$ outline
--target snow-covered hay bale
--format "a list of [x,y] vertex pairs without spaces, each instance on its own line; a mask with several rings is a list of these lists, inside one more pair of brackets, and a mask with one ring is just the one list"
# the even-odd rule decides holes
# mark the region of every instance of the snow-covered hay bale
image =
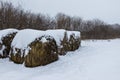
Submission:
[[61,46],[63,47],[59,48],[60,50],[60,54],[64,55],[64,53],[65,55],[67,51],[73,51],[79,48],[81,41],[81,40],[80,36],[76,36],[74,32],[69,35],[69,39],[68,36],[69,32],[67,32],[69,31],[65,32],[63,40],[61,42]]
[[19,30],[13,29],[3,29],[5,30],[0,30],[0,58],[4,58],[8,57],[11,46],[11,43],[14,37],[18,31]]
[[27,67],[34,67],[42,65],[45,65],[55,61],[58,60],[58,56],[57,52],[58,53],[56,41],[55,42],[54,38],[48,35],[46,35],[45,31],[41,31],[28,29],[23,30],[19,31],[13,40],[11,46],[12,47],[10,53],[10,59],[14,62],[20,64],[25,63],[23,64]]
[[47,33],[48,34],[52,36],[53,36],[57,43],[58,47],[58,53],[61,55],[65,55],[67,51],[73,51],[79,48],[79,47],[81,43],[81,41],[80,32],[76,31],[69,31],[62,29],[58,29],[54,30],[48,30],[46,31]]

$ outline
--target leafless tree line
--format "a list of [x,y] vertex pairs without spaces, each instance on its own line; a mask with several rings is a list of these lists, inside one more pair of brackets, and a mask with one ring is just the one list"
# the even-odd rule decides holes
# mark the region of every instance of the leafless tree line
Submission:
[[42,30],[51,29],[61,29],[72,30],[81,31],[82,37],[84,39],[98,39],[115,38],[120,37],[120,25],[118,24],[113,25],[107,24],[102,21],[98,19],[90,20],[83,20],[82,18],[78,17],[73,17],[66,15],[62,13],[58,13],[54,18],[52,18],[48,15],[39,14],[35,14],[28,11],[24,11],[21,7],[15,7],[11,4],[13,3],[3,2],[1,2],[0,5],[0,29],[12,28],[21,29],[29,28]]

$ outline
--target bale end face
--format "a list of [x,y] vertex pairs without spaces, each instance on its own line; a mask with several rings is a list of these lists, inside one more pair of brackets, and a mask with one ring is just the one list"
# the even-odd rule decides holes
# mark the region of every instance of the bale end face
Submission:
[[30,45],[31,50],[30,50],[28,54],[25,58],[25,66],[28,67],[33,67],[46,65],[57,60],[58,60],[57,47],[55,40],[51,40],[48,42],[43,43],[37,40],[32,43]]

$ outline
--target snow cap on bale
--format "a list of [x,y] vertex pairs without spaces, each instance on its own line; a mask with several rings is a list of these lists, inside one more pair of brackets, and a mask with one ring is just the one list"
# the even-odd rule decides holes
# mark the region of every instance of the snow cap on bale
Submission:
[[[45,32],[40,30],[26,29],[22,29],[24,30],[20,30],[16,35],[13,40],[11,44],[11,46],[13,49],[16,48],[23,50],[26,50],[25,53],[26,56],[29,50],[29,46],[28,45],[35,40],[35,39],[45,35]],[[44,42],[47,40],[42,41]],[[14,53],[16,53],[15,51]],[[43,40],[43,39],[42,38],[42,40]]]
[[50,35],[51,36],[53,36],[56,41],[57,45],[59,46],[61,44],[61,40],[63,40],[64,36],[64,34],[66,30],[62,29],[57,29],[53,30],[46,30],[46,33]]
[[81,33],[78,31],[67,31],[68,39],[70,39],[70,35],[74,35],[74,38],[78,38],[79,37],[80,38],[81,37]]
[[0,30],[0,43],[2,43],[1,39],[3,38],[1,37],[4,37],[9,34],[11,34],[19,31],[16,29],[3,29],[5,30]]
[[58,46],[62,45],[61,44],[61,40],[62,41],[65,35],[66,32],[68,40],[70,39],[70,35],[73,35],[74,33],[74,37],[77,38],[79,37],[80,39],[80,32],[78,31],[69,31],[62,29],[55,29],[53,30],[46,30],[46,33],[50,35],[51,36],[53,36],[56,41]]
[[0,30],[0,58],[4,58],[7,57],[8,53],[9,55],[10,47],[11,43],[13,38],[18,31],[17,29],[3,29],[5,30]]

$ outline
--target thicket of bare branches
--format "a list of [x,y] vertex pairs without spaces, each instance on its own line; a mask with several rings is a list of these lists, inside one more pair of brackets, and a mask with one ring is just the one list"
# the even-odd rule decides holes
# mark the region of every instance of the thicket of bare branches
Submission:
[[78,17],[73,17],[66,15],[62,13],[58,13],[54,18],[49,17],[51,16],[40,14],[35,14],[28,11],[24,11],[21,7],[15,7],[11,4],[13,3],[3,2],[1,2],[0,5],[0,29],[12,28],[21,29],[29,28],[42,30],[51,29],[61,29],[74,30],[81,31],[82,37],[84,39],[100,39],[115,38],[120,37],[120,26],[119,24],[111,25],[107,24],[102,21],[98,19],[92,20],[83,20],[82,18]]
[[1,2],[0,5],[0,29],[11,28],[15,28],[19,29],[28,28],[40,29],[45,30],[43,29],[51,28],[54,23],[53,23],[51,18],[48,16],[47,16],[40,14],[34,14],[30,12],[26,11],[24,11],[21,7],[17,7],[15,8],[12,4],[12,3],[5,2]]

